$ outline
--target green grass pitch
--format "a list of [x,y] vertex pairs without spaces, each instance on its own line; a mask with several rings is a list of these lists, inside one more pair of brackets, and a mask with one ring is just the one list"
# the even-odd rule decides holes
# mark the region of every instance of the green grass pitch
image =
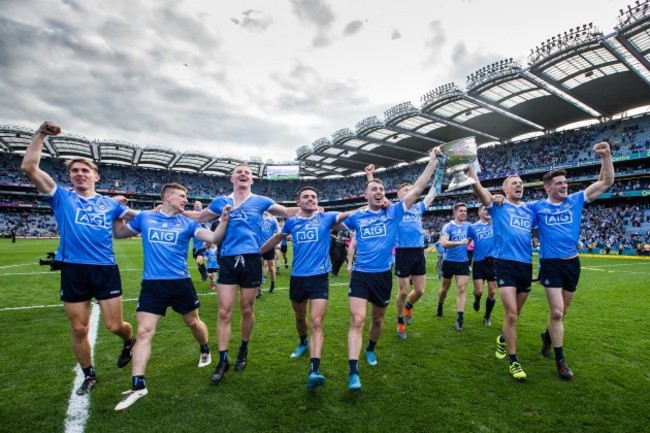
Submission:
[[[482,324],[482,312],[473,312],[469,294],[463,333],[454,331],[455,287],[450,290],[443,318],[434,317],[439,282],[432,270],[435,260],[433,253],[428,258],[429,275],[425,297],[414,307],[414,323],[407,327],[408,339],[396,338],[394,299],[388,308],[384,333],[377,346],[379,364],[372,368],[360,360],[362,390],[356,394],[347,391],[347,275],[330,279],[330,304],[324,327],[326,340],[320,371],[328,378],[323,388],[307,390],[308,355],[296,360],[288,357],[298,342],[288,294],[288,271],[282,268],[275,295],[266,293],[256,303],[256,323],[249,349],[249,364],[242,374],[230,370],[220,385],[210,383],[212,368],[197,369],[199,349],[179,315],[170,310],[159,326],[147,372],[149,394],[123,413],[112,410],[130,384],[130,370],[115,367],[121,342],[100,325],[94,354],[99,380],[91,395],[87,432],[437,432],[649,432],[650,359],[648,323],[650,261],[632,257],[583,257],[581,283],[566,320],[565,354],[577,377],[569,383],[558,379],[553,361],[540,357],[540,332],[546,327],[546,300],[542,286],[535,285],[520,318],[518,353],[529,380],[519,384],[507,372],[507,361],[494,358],[495,340],[500,331],[502,308],[497,301],[490,329]],[[74,358],[71,351],[68,323],[58,298],[59,273],[38,266],[38,259],[56,248],[57,240],[20,240],[14,244],[0,239],[0,323],[2,346],[0,353],[0,432],[61,432],[74,379]],[[135,309],[142,266],[140,241],[123,240],[114,242],[124,286],[124,318],[135,325]],[[194,263],[189,266],[202,302],[200,314],[210,330],[210,345],[214,350],[217,302],[207,283],[200,283]],[[234,358],[239,341],[239,311],[235,311],[230,356]]]

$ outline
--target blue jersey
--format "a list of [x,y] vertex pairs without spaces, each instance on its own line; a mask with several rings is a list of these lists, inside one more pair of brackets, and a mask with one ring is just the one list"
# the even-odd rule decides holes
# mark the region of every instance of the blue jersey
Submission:
[[495,258],[516,261],[524,263],[532,263],[531,229],[535,227],[535,215],[529,205],[522,203],[516,206],[506,200],[499,206],[492,204],[486,208],[492,217],[495,242]]
[[216,215],[220,215],[227,204],[234,208],[229,214],[229,224],[223,241],[221,245],[221,255],[225,257],[246,254],[259,254],[260,243],[259,232],[263,217],[263,213],[275,204],[273,200],[267,197],[252,194],[247,198],[236,208],[234,206],[233,194],[226,196],[221,196],[214,199],[210,204],[208,210]]
[[333,212],[321,213],[319,212],[310,218],[298,217],[289,218],[282,229],[282,233],[291,235],[293,247],[293,258],[291,275],[301,277],[318,275],[328,273],[332,269],[329,256],[330,232],[332,226],[336,224],[338,212]]
[[367,209],[356,211],[345,220],[344,224],[351,230],[355,230],[357,245],[356,259],[353,265],[353,270],[375,273],[390,270],[393,256],[392,252],[399,223],[406,212],[402,201],[375,212]]
[[205,258],[206,256],[207,263],[206,267],[210,269],[217,269],[219,268],[218,261],[218,249],[216,248],[208,248],[207,250],[206,248]]
[[260,227],[260,241],[259,239],[260,246],[263,244],[277,233],[279,225],[276,219],[272,217],[268,218],[263,218]]
[[540,258],[551,259],[561,259],[573,257],[578,255],[578,246],[584,205],[587,200],[584,190],[570,195],[559,204],[554,204],[546,199],[539,200],[531,205],[536,215],[539,229],[540,245]]
[[143,280],[161,279],[165,280],[190,278],[187,263],[188,252],[190,239],[202,228],[199,223],[182,215],[169,216],[161,212],[145,211],[138,214],[127,226],[136,233],[142,233],[144,264]]
[[424,237],[422,227],[422,215],[426,209],[426,205],[422,201],[415,204],[407,211],[405,213],[398,227],[395,246],[398,248],[411,248],[424,247]]
[[486,223],[479,221],[470,225],[468,232],[468,238],[474,240],[474,253],[473,257],[474,261],[481,261],[488,257],[494,257],[495,251],[495,241],[493,227],[491,223]]
[[62,188],[57,184],[52,192],[44,196],[45,201],[51,206],[54,212],[61,238],[55,257],[56,260],[68,263],[100,265],[112,265],[116,264],[112,241],[112,224],[114,220],[122,218],[129,209],[112,198],[96,194],[88,198],[82,197],[73,191]]
[[[441,236],[447,236],[449,241],[458,242],[468,238],[468,232],[470,224],[464,221],[460,226],[453,221],[444,225],[441,232]],[[467,245],[464,245],[459,245],[445,248],[444,260],[452,262],[468,262]]]

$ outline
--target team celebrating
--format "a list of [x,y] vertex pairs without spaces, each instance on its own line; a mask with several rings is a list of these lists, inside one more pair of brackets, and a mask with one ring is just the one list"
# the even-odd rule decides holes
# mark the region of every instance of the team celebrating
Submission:
[[[424,294],[426,279],[426,251],[421,218],[437,197],[433,185],[423,199],[419,199],[441,165],[444,155],[443,146],[435,147],[416,182],[399,185],[395,204],[387,199],[383,182],[374,176],[374,165],[366,167],[365,206],[345,212],[326,212],[318,205],[318,191],[306,185],[297,192],[295,207],[285,207],[264,196],[252,194],[253,173],[246,163],[235,166],[230,178],[233,193],[217,197],[204,209],[199,201],[188,212],[188,188],[176,183],[163,185],[160,194],[162,204],[152,211],[129,210],[123,197],[110,197],[97,194],[98,168],[91,160],[79,158],[66,162],[72,190],[65,189],[39,167],[45,137],[61,133],[61,127],[46,121],[34,134],[20,167],[53,209],[61,237],[55,260],[61,263],[61,299],[70,324],[73,352],[85,378],[75,393],[83,397],[96,385],[98,375],[92,362],[89,332],[91,300],[97,299],[106,328],[123,341],[116,365],[121,369],[131,362],[132,381],[114,410],[124,410],[148,393],[145,373],[157,325],[169,306],[181,315],[199,346],[198,368],[212,365],[208,328],[198,315],[200,303],[188,269],[187,258],[191,239],[194,243],[193,253],[203,281],[209,278],[218,298],[217,335],[218,362],[210,380],[218,385],[230,370],[229,343],[233,332],[232,315],[239,292],[240,342],[233,368],[241,373],[248,364],[248,346],[255,323],[255,303],[264,277],[269,277],[271,294],[276,288],[276,250],[282,249],[286,269],[287,239],[293,247],[289,293],[299,343],[289,357],[298,358],[309,351],[310,361],[306,384],[310,390],[323,385],[326,380],[320,369],[324,342],[323,322],[328,308],[330,274],[337,274],[344,257],[333,272],[330,256],[330,234],[334,229],[355,233],[348,251],[351,275],[348,292],[350,323],[347,336],[348,390],[354,392],[362,388],[359,368],[366,315],[370,311],[370,324],[364,352],[365,362],[372,367],[379,365],[377,346],[392,293],[393,269],[399,286],[395,297],[397,338],[407,339],[406,325],[412,325],[415,304]],[[509,360],[508,371],[516,381],[527,378],[517,354],[517,322],[532,287],[532,230],[539,230],[540,282],[548,298],[548,328],[541,333],[543,357],[554,355],[559,378],[570,381],[574,376],[564,353],[564,319],[578,286],[580,274],[578,243],[584,206],[608,190],[614,182],[614,170],[609,143],[601,141],[592,148],[601,160],[600,177],[584,190],[570,194],[565,170],[553,170],[542,177],[546,198],[528,202],[523,201],[524,184],[519,176],[509,176],[502,184],[503,195],[488,192],[471,166],[466,174],[476,182],[471,186],[480,203],[477,223],[467,223],[468,204],[458,202],[453,207],[453,218],[440,229],[441,286],[437,295],[437,316],[445,317],[444,304],[454,279],[456,290],[455,330],[463,332],[468,283],[473,280],[473,310],[480,311],[485,281],[488,287],[482,324],[491,326],[497,291],[503,306],[503,331],[496,339],[496,358]],[[121,279],[111,239],[141,235],[144,267],[136,312],[137,333],[123,317]],[[470,242],[474,247],[472,259],[467,255]],[[275,217],[284,219],[279,226]]]

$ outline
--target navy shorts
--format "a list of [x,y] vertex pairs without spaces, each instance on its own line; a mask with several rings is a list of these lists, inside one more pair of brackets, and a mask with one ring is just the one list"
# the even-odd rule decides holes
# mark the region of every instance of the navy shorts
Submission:
[[122,285],[118,265],[101,265],[79,264],[62,262],[61,275],[61,284],[60,299],[64,302],[83,302],[91,300],[93,297],[98,300],[105,300],[117,297],[122,296]]
[[240,288],[256,288],[260,286],[262,277],[261,256],[258,254],[243,254],[245,255],[227,256],[221,256],[219,259],[219,269],[218,284],[239,285]]
[[498,287],[516,287],[518,293],[528,293],[531,291],[532,275],[532,264],[509,260],[499,259],[495,259],[494,264],[495,274],[497,278],[497,283]]
[[275,249],[273,249],[271,250],[266,252],[261,255],[262,259],[267,260],[274,260],[275,258]]
[[183,315],[192,311],[200,307],[200,303],[191,279],[185,279],[159,280],[143,280],[141,283],[141,289],[136,310],[138,312],[145,312],[165,316],[166,310],[169,306],[178,313]]
[[444,260],[442,266],[442,276],[446,279],[450,279],[454,276],[469,276],[470,272],[469,261],[461,262],[456,262]]
[[473,261],[473,267],[472,276],[474,280],[479,280],[496,281],[494,266],[494,259],[491,257],[487,257],[483,260],[479,261]]
[[575,292],[579,281],[581,270],[579,256],[571,259],[540,259],[540,270],[539,279],[541,284],[547,288],[561,288],[569,292]]
[[396,248],[395,253],[395,275],[399,277],[406,278],[412,275],[426,275],[426,261],[422,248]]
[[217,268],[207,268],[207,273],[215,273],[219,271],[219,270],[218,266]]
[[390,301],[393,279],[390,270],[381,272],[373,273],[363,272],[354,270],[352,274],[348,293],[350,297],[355,297],[364,299],[379,307],[383,308],[387,307]]
[[312,276],[291,276],[290,281],[290,290],[289,297],[292,302],[300,303],[308,299],[323,299],[328,300],[329,294],[328,273]]
[[288,251],[288,247],[287,244],[281,244],[280,249],[280,250],[282,253],[286,253]]
[[195,259],[199,256],[205,256],[206,250],[206,248],[201,248],[193,250],[193,258],[195,258]]

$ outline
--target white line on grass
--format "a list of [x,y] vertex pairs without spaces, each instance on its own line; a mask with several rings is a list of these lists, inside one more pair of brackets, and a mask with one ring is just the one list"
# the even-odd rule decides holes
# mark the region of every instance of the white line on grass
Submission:
[[31,263],[16,264],[10,265],[0,266],[0,269],[4,269],[8,268],[26,266],[31,266],[35,264],[33,263],[29,262]]
[[[75,368],[76,372],[76,376],[71,393],[65,421],[65,433],[84,433],[86,423],[89,416],[89,394],[82,396],[77,396],[76,391],[82,384],[84,380],[84,375],[78,363]],[[100,311],[99,304],[93,303],[91,311],[89,329],[89,338],[91,350],[91,359],[93,359],[95,342],[96,342]]]

